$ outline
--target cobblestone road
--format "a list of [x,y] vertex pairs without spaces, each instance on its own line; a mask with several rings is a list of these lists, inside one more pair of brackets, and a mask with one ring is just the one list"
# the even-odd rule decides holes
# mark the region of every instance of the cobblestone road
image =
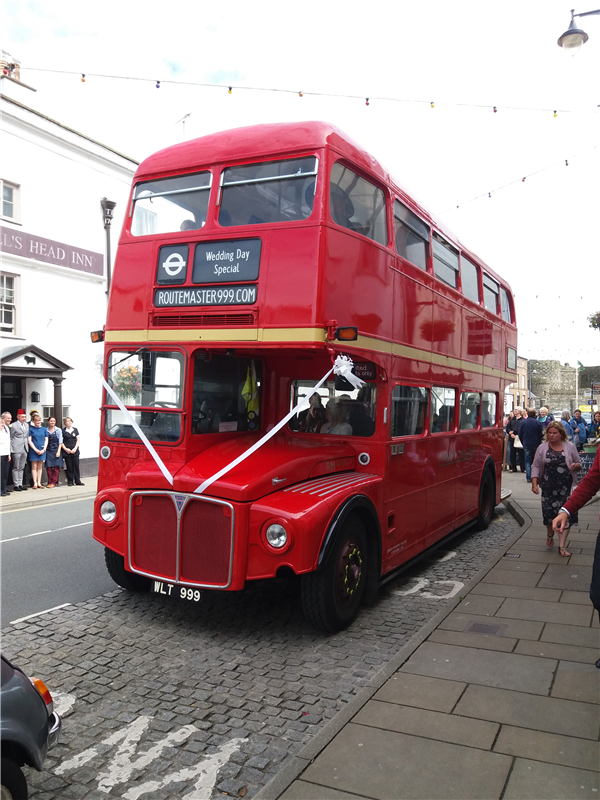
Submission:
[[330,636],[313,631],[302,617],[297,583],[264,582],[240,594],[206,593],[200,606],[153,595],[139,595],[116,591],[3,629],[3,653],[18,665],[47,682],[63,713],[62,742],[50,753],[44,774],[28,771],[32,797],[41,800],[118,797],[127,800],[178,800],[230,796],[251,798],[307,741],[351,699],[374,674],[486,564],[518,529],[518,524],[502,506],[488,531],[457,537],[433,558],[422,562],[382,589],[376,606],[363,610],[349,630]]

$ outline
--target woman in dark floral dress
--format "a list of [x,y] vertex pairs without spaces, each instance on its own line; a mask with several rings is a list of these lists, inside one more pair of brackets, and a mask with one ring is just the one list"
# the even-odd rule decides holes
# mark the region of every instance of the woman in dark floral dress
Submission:
[[[547,530],[547,546],[552,547],[554,543],[552,522],[570,496],[572,486],[578,482],[577,474],[581,467],[577,450],[574,444],[569,442],[564,428],[559,422],[551,421],[546,428],[543,442],[536,451],[532,468],[532,492],[539,494],[541,485],[543,522]],[[566,557],[571,554],[565,549],[568,527],[559,536],[559,555]],[[569,519],[570,525],[579,523],[576,511]]]

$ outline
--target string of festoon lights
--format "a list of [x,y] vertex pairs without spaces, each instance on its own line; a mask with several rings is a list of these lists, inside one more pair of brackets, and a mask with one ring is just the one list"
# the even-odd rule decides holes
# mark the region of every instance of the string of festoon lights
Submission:
[[[262,86],[237,86],[224,84],[166,79],[157,79],[145,77],[96,73],[88,73],[70,70],[60,70],[48,68],[39,68],[28,66],[27,70],[39,72],[70,75],[77,76],[83,84],[90,78],[153,83],[157,89],[168,85],[197,87],[226,90],[230,96],[234,92],[260,92],[296,95],[300,98],[307,97],[318,97],[359,100],[368,107],[375,102],[417,104],[428,105],[432,110],[439,106],[489,109],[496,115],[499,111],[532,111],[552,114],[555,119],[559,113],[568,114],[572,113],[595,114],[599,113],[600,106],[587,109],[565,109],[528,106],[518,106],[478,103],[453,102],[371,95],[367,97],[360,95],[343,93],[308,91],[293,89]],[[4,68],[4,75],[9,75],[11,64]]]
[[[363,101],[367,107],[374,103],[397,103],[423,105],[429,106],[433,111],[437,107],[446,107],[472,109],[487,109],[495,115],[502,111],[533,112],[551,114],[554,119],[560,114],[600,114],[600,105],[586,109],[565,109],[529,106],[520,106],[413,99],[373,95],[366,97],[354,94],[310,91],[262,86],[237,86],[226,84],[151,78],[134,76],[97,73],[87,73],[71,70],[61,70],[28,66],[28,70],[43,73],[61,74],[78,77],[84,85],[88,79],[96,79],[153,83],[156,89],[166,86],[184,86],[222,90],[226,90],[228,95],[238,92],[257,92],[295,95],[300,98],[307,97],[314,97]],[[486,198],[491,198],[496,193],[561,165],[567,166],[581,154],[577,154],[565,158],[522,176],[514,178],[508,182],[445,209],[443,213],[460,208],[470,203]],[[3,69],[4,75],[10,75],[12,65],[8,64]],[[183,120],[187,119],[192,114],[186,114]]]

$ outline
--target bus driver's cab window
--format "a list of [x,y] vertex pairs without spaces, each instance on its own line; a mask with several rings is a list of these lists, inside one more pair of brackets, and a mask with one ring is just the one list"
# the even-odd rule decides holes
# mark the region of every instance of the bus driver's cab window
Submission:
[[194,371],[192,417],[192,434],[220,434],[240,431],[251,432],[260,430],[260,415],[262,366],[261,362],[252,359],[202,352],[196,354],[194,361]]

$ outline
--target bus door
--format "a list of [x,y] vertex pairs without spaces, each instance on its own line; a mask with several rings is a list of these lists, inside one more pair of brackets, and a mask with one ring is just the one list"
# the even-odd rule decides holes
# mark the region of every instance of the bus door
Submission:
[[386,489],[386,515],[382,527],[382,555],[384,571],[388,571],[408,560],[423,548],[422,542],[427,534],[427,476],[428,470],[426,424],[429,390],[424,387],[398,385],[393,386],[391,408],[391,440],[387,442]]
[[426,504],[428,535],[427,546],[432,544],[455,527],[457,462],[456,423],[456,390],[453,388],[433,386],[431,392],[430,427],[431,435],[428,439],[428,483]]

